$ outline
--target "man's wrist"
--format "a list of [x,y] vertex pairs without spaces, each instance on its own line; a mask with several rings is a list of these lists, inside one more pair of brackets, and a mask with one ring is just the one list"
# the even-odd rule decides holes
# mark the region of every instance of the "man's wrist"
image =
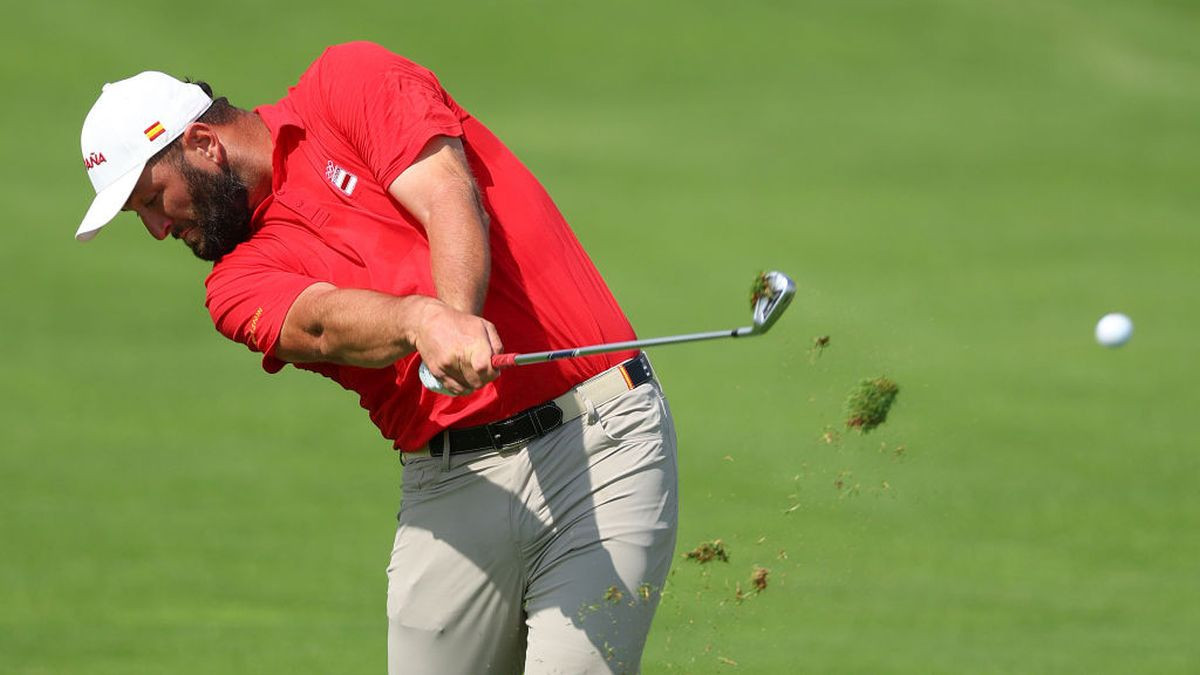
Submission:
[[403,300],[406,304],[405,318],[402,324],[404,333],[404,338],[409,346],[415,351],[419,351],[419,337],[422,327],[428,325],[431,317],[443,308],[443,303],[432,297],[420,295],[406,296]]

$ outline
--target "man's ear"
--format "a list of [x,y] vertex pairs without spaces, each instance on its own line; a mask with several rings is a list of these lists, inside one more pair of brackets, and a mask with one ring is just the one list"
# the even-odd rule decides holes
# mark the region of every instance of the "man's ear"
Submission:
[[187,126],[181,136],[181,142],[185,155],[190,155],[196,164],[211,163],[219,168],[225,166],[227,161],[226,150],[219,137],[215,127],[201,122],[193,122]]

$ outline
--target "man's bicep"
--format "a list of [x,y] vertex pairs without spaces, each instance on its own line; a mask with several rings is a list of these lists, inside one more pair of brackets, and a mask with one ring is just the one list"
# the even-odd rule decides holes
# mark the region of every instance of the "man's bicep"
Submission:
[[322,360],[320,343],[323,327],[321,319],[320,301],[322,296],[336,289],[335,285],[325,282],[316,282],[304,289],[296,298],[286,313],[275,350],[275,356],[280,360],[295,363],[312,362]]
[[389,194],[411,214],[424,224],[429,224],[431,213],[439,200],[449,198],[469,199],[478,209],[478,192],[460,138],[448,136],[434,136],[425,146],[414,162],[397,176],[388,187]]

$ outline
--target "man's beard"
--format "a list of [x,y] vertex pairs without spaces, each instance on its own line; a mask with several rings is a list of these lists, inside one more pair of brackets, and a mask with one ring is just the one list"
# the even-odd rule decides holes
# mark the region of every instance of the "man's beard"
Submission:
[[195,214],[195,221],[200,237],[195,244],[186,242],[197,257],[209,261],[216,262],[242,242],[250,238],[251,211],[249,205],[248,190],[244,182],[234,174],[229,165],[224,165],[220,173],[209,173],[194,167],[185,160],[178,167],[186,183]]

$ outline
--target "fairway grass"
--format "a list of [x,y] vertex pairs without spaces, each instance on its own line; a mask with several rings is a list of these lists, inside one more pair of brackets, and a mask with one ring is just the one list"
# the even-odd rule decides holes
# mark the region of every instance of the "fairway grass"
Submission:
[[[256,356],[216,335],[202,305],[205,267],[175,242],[157,243],[124,216],[86,246],[70,238],[90,198],[75,140],[100,83],[152,67],[207,80],[242,107],[277,100],[326,43],[372,38],[433,68],[460,103],[484,120],[543,179],[643,337],[744,324],[746,280],[760,269],[783,269],[799,286],[789,311],[763,339],[671,347],[652,353],[680,430],[681,514],[677,557],[645,655],[645,673],[1186,673],[1200,670],[1200,505],[1195,352],[1200,154],[1200,9],[1186,2],[922,0],[908,3],[463,3],[449,20],[445,6],[208,2],[190,23],[131,2],[42,4],[18,10],[3,65],[4,243],[5,401],[0,418],[0,673],[363,673],[384,671],[386,567],[399,499],[400,464],[349,393],[305,372],[261,373]],[[886,423],[865,436],[845,428],[845,396],[858,381],[886,375],[901,387]],[[1130,314],[1138,330],[1126,347],[1107,351],[1092,341],[1094,321],[1111,310]],[[700,565],[682,554],[720,538],[731,559]],[[770,569],[766,589],[749,594],[755,567]],[[819,358],[809,354],[814,337],[831,337]]]

